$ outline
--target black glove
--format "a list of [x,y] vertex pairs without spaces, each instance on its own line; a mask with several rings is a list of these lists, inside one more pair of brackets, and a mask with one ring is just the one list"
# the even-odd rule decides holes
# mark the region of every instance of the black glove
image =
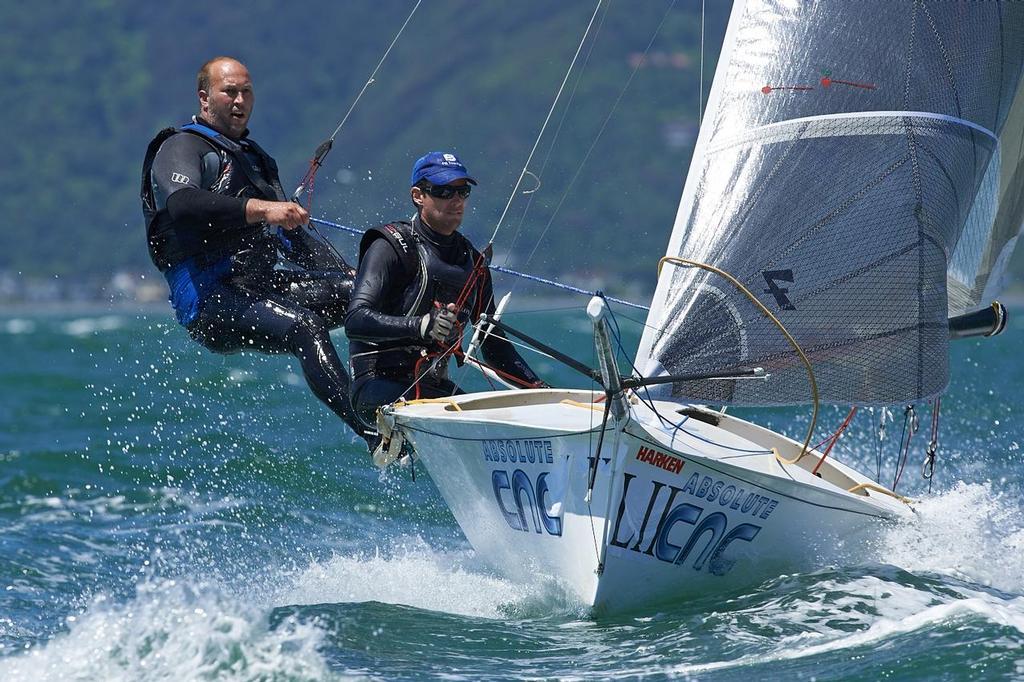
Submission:
[[455,312],[450,310],[446,307],[440,307],[434,309],[422,317],[420,325],[420,334],[423,339],[430,340],[442,345],[446,343],[454,328],[456,322],[457,316]]

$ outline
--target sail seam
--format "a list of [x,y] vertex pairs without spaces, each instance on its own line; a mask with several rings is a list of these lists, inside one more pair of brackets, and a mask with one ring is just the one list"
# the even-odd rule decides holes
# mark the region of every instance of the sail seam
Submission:
[[911,17],[910,28],[910,35],[905,60],[906,66],[904,88],[904,106],[909,108],[910,102],[910,98],[911,76],[914,53],[916,46],[916,40],[917,16],[920,0],[915,0]]
[[764,261],[767,267],[773,267],[784,258],[790,254],[798,247],[845,213],[854,205],[883,183],[888,178],[907,162],[908,157],[904,156],[891,164],[877,176],[866,183],[854,193],[846,197],[842,202],[813,224],[793,241]]

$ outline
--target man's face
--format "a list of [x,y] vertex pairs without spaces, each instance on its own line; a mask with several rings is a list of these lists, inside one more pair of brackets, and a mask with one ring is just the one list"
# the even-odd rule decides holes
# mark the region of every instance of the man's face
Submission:
[[[412,187],[412,200],[421,207],[421,219],[436,232],[446,235],[454,233],[460,226],[463,219],[468,197],[463,197],[458,194],[453,194],[449,199],[440,199],[433,196],[419,187]],[[467,186],[469,182],[464,178],[460,178],[451,182],[451,186],[460,187]]]
[[248,71],[241,63],[231,60],[221,60],[210,67],[210,83],[208,91],[200,90],[199,95],[201,115],[213,128],[233,138],[238,138],[245,132],[254,104],[254,92]]

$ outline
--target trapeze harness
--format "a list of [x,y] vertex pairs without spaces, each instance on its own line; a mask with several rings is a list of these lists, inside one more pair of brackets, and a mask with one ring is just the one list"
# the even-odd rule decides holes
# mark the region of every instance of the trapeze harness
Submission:
[[[249,350],[270,353],[291,353],[299,359],[305,379],[315,395],[359,434],[363,431],[352,410],[349,397],[350,378],[331,341],[329,331],[343,325],[352,285],[352,270],[340,256],[299,228],[285,233],[262,224],[245,225],[242,202],[227,201],[221,211],[214,207],[209,220],[194,217],[196,212],[217,204],[217,196],[284,201],[275,161],[256,144],[245,139],[242,145],[197,122],[181,127],[162,130],[149,145],[143,168],[142,197],[150,255],[167,279],[178,321],[186,327],[191,337],[213,352],[228,353]],[[151,177],[156,155],[162,144],[177,133],[196,135],[215,152],[220,164],[202,158],[202,204],[185,219],[176,219],[166,207],[158,208]],[[278,250],[303,270],[278,269]]]
[[[411,282],[394,301],[386,301],[386,314],[407,317],[420,317],[430,312],[437,302],[456,302],[462,293],[480,257],[479,252],[458,232],[452,234],[454,242],[449,248],[458,255],[453,264],[443,260],[436,247],[429,243],[409,222],[396,222],[371,228],[364,235],[360,244],[360,262],[374,240],[383,239],[390,243],[398,255],[405,275]],[[424,376],[420,376],[437,357],[454,344],[452,353],[461,364],[462,353],[458,344],[464,328],[481,314],[483,302],[483,278],[478,278],[457,315],[457,323],[444,349],[426,340],[405,339],[375,342],[350,338],[350,360],[355,379],[369,375],[411,382],[418,378],[429,384],[438,385],[448,382],[447,362],[437,362]],[[420,386],[417,380],[414,394],[419,398]]]
[[244,146],[197,121],[178,128],[165,128],[149,143],[143,165],[141,195],[150,258],[168,281],[172,301],[181,324],[185,327],[196,318],[200,304],[208,291],[232,272],[231,257],[244,261],[245,269],[270,270],[277,261],[277,248],[284,246],[263,224],[245,224],[243,217],[238,224],[222,229],[214,229],[188,221],[174,220],[166,207],[158,208],[151,181],[152,166],[160,147],[172,136],[182,133],[196,135],[210,145],[220,158],[219,168],[211,169],[217,178],[207,190],[226,197],[246,197],[277,201],[284,201],[284,193],[277,176],[277,163],[257,144],[247,139]]

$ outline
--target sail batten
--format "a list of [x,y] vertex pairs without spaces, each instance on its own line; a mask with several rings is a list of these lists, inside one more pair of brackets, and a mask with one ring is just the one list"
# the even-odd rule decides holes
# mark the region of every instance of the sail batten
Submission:
[[[789,125],[819,122],[834,120],[863,120],[874,119],[907,118],[928,119],[961,125],[970,128],[987,136],[994,142],[998,143],[998,138],[995,133],[985,127],[968,120],[934,112],[912,111],[866,111],[862,112],[844,112],[789,119],[767,124],[751,130],[746,133],[762,135],[771,130]],[[718,150],[716,146],[712,151]]]
[[[894,405],[940,394],[948,380],[947,315],[979,306],[1004,266],[1024,215],[1024,203],[1012,190],[1021,190],[1024,110],[1020,79],[1024,57],[1024,7],[1001,3],[942,3],[824,0],[802,3],[750,0],[735,6],[667,254],[728,271],[778,317],[812,360],[823,401],[839,403]],[[710,271],[671,267],[662,272],[637,357],[644,374],[693,374],[762,365],[773,376],[766,382],[694,382],[669,384],[658,389],[683,399],[720,404],[793,404],[810,400],[806,373],[796,353],[761,311]]]

